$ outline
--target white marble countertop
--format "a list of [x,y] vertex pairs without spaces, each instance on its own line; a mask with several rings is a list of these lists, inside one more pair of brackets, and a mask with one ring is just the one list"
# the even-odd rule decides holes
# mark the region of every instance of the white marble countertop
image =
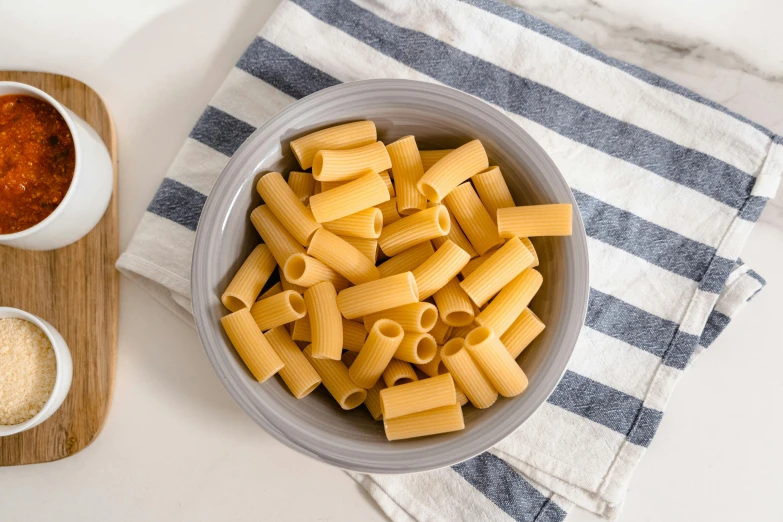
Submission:
[[[201,348],[196,334],[125,278],[121,282],[118,374],[112,409],[103,432],[90,448],[68,459],[50,464],[0,469],[0,521],[178,520],[379,521],[386,517],[345,474],[292,452],[262,431],[236,406],[219,382]],[[33,0],[0,2],[0,69],[43,70],[67,74],[88,83],[104,97],[116,120],[120,153],[120,242],[124,248],[167,168],[206,103],[246,45],[272,12],[278,0],[137,0],[130,2]],[[781,338],[778,327],[783,291],[783,195],[766,208],[741,257],[768,279],[768,286],[682,379],[652,446],[634,476],[621,521],[692,521],[783,520],[778,498],[783,489],[780,400],[783,396]],[[776,0],[554,0],[515,0],[533,13],[577,34],[609,54],[655,71],[779,132],[783,132],[783,3]],[[578,509],[567,519],[574,522],[599,520]]]

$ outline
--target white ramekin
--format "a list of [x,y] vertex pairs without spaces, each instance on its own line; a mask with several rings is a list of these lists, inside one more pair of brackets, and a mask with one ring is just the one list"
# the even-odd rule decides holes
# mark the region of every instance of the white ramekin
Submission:
[[40,411],[27,421],[13,425],[0,425],[0,437],[16,434],[32,428],[47,420],[62,404],[69,391],[72,381],[73,368],[71,354],[65,341],[59,332],[54,327],[44,320],[34,315],[19,309],[8,307],[0,307],[0,318],[16,318],[26,320],[32,323],[42,330],[51,343],[56,359],[56,376],[52,393]]
[[31,86],[16,82],[1,81],[0,86],[0,96],[11,94],[28,95],[45,101],[51,105],[62,115],[72,134],[75,151],[75,169],[71,184],[59,206],[47,217],[39,223],[25,230],[11,234],[0,234],[0,245],[6,245],[29,250],[50,250],[66,246],[82,238],[98,223],[107,208],[112,192],[114,175],[111,158],[100,136],[85,122],[71,111],[44,92]]

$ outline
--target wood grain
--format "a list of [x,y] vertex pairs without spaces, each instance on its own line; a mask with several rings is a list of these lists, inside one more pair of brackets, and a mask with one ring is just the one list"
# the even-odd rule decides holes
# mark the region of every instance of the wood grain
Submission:
[[117,168],[117,148],[115,131],[109,112],[99,96],[83,83],[64,76],[42,73],[0,71],[0,80],[18,81],[40,88],[68,107],[94,128],[104,140],[113,160],[114,172],[114,192],[108,208],[100,223],[85,237],[76,243],[58,250],[45,252],[26,251],[0,246],[0,306],[17,307],[44,318],[60,331],[70,348],[73,360],[73,382],[69,393],[60,409],[49,419],[32,430],[13,436],[0,438],[0,467],[54,461],[75,454],[90,444],[101,430],[110,406],[115,375],[118,304],[118,277],[114,265],[118,255]]

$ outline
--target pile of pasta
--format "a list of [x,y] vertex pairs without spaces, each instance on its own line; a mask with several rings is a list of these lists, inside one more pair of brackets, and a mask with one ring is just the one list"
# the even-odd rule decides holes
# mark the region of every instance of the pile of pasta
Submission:
[[[221,319],[228,338],[259,383],[278,373],[296,399],[304,398],[321,384],[346,411],[364,404],[374,420],[382,420],[389,441],[464,429],[462,405],[488,408],[499,398],[520,395],[529,383],[516,358],[546,326],[527,306],[542,284],[536,251],[529,237],[571,235],[572,209],[568,203],[516,207],[498,166],[490,166],[484,147],[477,139],[452,150],[419,150],[414,136],[407,136],[387,145],[379,141],[373,121],[359,121],[321,130],[290,142],[291,148],[303,171],[290,171],[287,182],[280,173],[268,172],[259,179],[256,188],[265,203],[253,210],[249,218],[263,240],[246,259],[222,295],[222,303],[232,312]],[[277,269],[280,281],[261,293]]]

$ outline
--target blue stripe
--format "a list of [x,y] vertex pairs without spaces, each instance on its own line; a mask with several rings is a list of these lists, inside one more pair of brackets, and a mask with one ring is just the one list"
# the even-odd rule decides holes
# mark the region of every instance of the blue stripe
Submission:
[[670,230],[645,220],[631,213],[605,203],[598,199],[576,190],[572,189],[585,225],[585,229],[588,236],[630,253],[666,270],[698,282],[704,279],[714,263],[716,267],[704,289],[716,293],[722,289],[722,284],[718,285],[714,282],[723,275],[722,268],[726,265],[733,266],[733,262],[716,256],[716,249],[685,237]]
[[246,72],[268,83],[279,90],[292,97],[298,99],[318,91],[342,83],[329,75],[309,65],[266,40],[257,37],[247,49],[238,62],[236,66]]
[[764,209],[768,199],[756,196],[750,196],[746,202],[740,210],[739,217],[748,221],[757,222],[761,214]]
[[668,366],[683,370],[686,368],[692,356],[698,345],[699,337],[694,335],[683,332],[678,330],[673,341],[668,348],[663,358],[663,363]]
[[469,460],[453,466],[452,469],[506,513],[514,520],[520,522],[560,522],[565,519],[567,513],[550,499],[540,492],[502,460],[491,454],[485,452]]
[[730,317],[716,310],[713,310],[707,320],[706,324],[699,341],[700,345],[706,348],[710,346],[730,323],[731,319]]
[[208,106],[190,133],[190,137],[217,151],[230,157],[255,130],[253,126],[226,113],[214,107]]
[[550,38],[596,60],[621,70],[651,85],[670,91],[719,111],[753,127],[770,137],[776,136],[773,132],[758,124],[732,111],[681,86],[642,68],[605,55],[586,42],[563,30],[554,27],[528,14],[521,10],[493,0],[459,0],[465,3],[474,6]]
[[152,213],[177,223],[193,231],[197,229],[201,211],[206,201],[207,197],[199,192],[179,182],[169,178],[164,178],[147,210]]
[[445,84],[469,93],[542,125],[564,136],[646,169],[663,177],[703,193],[736,209],[740,209],[748,197],[755,178],[711,156],[679,145],[644,129],[610,117],[559,92],[484,61],[422,33],[399,27],[346,0],[292,0],[317,18],[337,28],[386,55]]
[[767,283],[765,279],[756,272],[751,269],[747,272],[748,276],[749,276],[756,280],[763,286]]
[[653,437],[662,417],[661,412],[644,407],[641,400],[569,370],[565,374],[553,393],[549,398],[548,402],[580,416],[607,427],[625,436],[630,442],[647,447]]
[[727,279],[730,274],[737,266],[735,262],[718,256],[715,256],[707,271],[701,281],[699,287],[702,291],[714,293],[720,293],[724,287]]

